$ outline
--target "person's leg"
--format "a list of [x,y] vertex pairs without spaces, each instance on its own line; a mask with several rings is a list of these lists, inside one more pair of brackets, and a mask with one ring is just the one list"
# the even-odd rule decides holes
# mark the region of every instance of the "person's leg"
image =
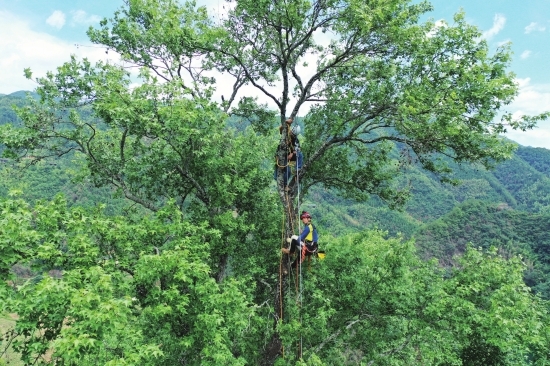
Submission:
[[285,173],[284,181],[285,187],[288,187],[291,183],[294,177],[295,172],[296,168],[296,162],[294,161],[289,161],[285,170],[286,175]]
[[285,188],[288,185],[289,179],[291,175],[290,168],[290,167],[287,163],[287,166],[285,168],[285,172],[283,178]]
[[295,235],[294,235],[290,238],[289,245],[290,243],[289,248],[282,248],[282,252],[283,252],[286,254],[294,254],[299,246],[299,236]]
[[[290,255],[296,253],[297,253],[295,260],[291,263],[290,268],[295,269],[297,269],[301,260],[302,256],[302,246],[299,241],[299,236],[297,235],[293,235],[290,239],[290,247],[289,249],[285,248],[282,249],[283,252]],[[285,273],[286,275],[286,271],[285,269]]]
[[299,237],[298,235],[294,235],[291,237],[290,248],[290,252],[291,254],[296,252],[301,247],[299,241]]
[[300,246],[297,246],[297,256],[293,263],[291,265],[292,268],[297,269],[298,269],[298,267],[303,261],[307,253],[306,246],[302,242]]

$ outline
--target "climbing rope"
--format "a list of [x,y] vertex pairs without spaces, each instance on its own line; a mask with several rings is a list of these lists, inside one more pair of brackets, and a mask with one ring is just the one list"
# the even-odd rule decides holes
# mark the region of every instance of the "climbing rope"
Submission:
[[[284,268],[282,251],[280,251],[279,276],[279,304],[280,308],[279,311],[280,321],[282,322],[284,318],[284,308],[283,303],[284,299],[283,294],[283,272]],[[285,204],[289,211],[289,225],[292,231],[294,231],[294,223],[292,219],[291,204],[288,195],[288,193],[285,189]],[[285,245],[285,214],[282,215],[281,240],[281,250]],[[277,154],[276,156],[276,166],[279,168],[289,169],[289,162],[282,166],[279,162]],[[286,149],[285,153],[287,157],[289,153],[288,134],[287,135],[286,144]],[[284,343],[281,348],[282,356],[284,359]],[[288,170],[285,174],[289,174]]]
[[[295,281],[296,303],[298,305],[300,329],[302,325],[302,304],[303,284],[302,263],[305,257],[305,242],[303,245],[298,238],[299,249],[296,260],[297,266],[295,276]],[[297,197],[296,206],[297,210],[298,232],[301,232],[302,229],[299,217],[300,207],[299,157],[300,147],[295,145],[293,151],[296,156],[296,169],[295,176],[297,187]],[[284,312],[283,299],[283,274],[284,268],[282,251],[280,251],[279,276],[279,302],[280,308],[279,310],[280,320],[283,321]],[[291,231],[295,233],[295,224],[293,212],[293,204],[289,197],[288,191],[285,189],[284,199],[289,220],[288,224]],[[291,167],[290,161],[287,157],[287,163],[284,165],[279,164],[278,156],[276,156],[276,164],[278,168],[286,168],[285,176],[287,179],[286,184],[290,184],[289,176]],[[288,158],[290,147],[292,140],[290,134],[289,126],[287,126],[286,143],[286,155]],[[281,250],[285,244],[285,214],[283,214],[281,233]],[[302,345],[302,335],[300,330],[300,338],[298,346],[298,358],[302,358],[303,352]],[[282,355],[284,359],[284,345],[282,345]],[[293,270],[291,265],[289,273]]]
[[[282,249],[281,251],[280,249],[281,256],[280,254],[279,277],[279,281],[280,285],[279,287],[280,291],[279,295],[281,300],[280,301],[280,318],[282,321],[283,317],[282,294],[282,280],[283,264],[283,260]],[[282,222],[282,231],[281,229],[282,234],[281,243],[282,241],[281,249],[284,247],[284,231],[285,215],[283,215]]]
[[[303,251],[302,246],[300,252],[298,255],[300,255],[300,277],[299,284],[300,282],[299,291],[299,314],[300,332],[299,355],[299,359],[302,359],[302,334],[301,330],[302,326],[302,293],[303,289],[302,284],[302,273]],[[296,173],[297,195],[297,213],[299,216],[300,210],[300,193],[299,170],[299,156],[298,158],[299,147],[295,147],[296,154]],[[299,232],[301,232],[301,222],[297,217],[298,221]],[[303,245],[305,249],[305,242]]]
[[[280,309],[279,313],[280,318],[279,318],[282,323],[283,319],[283,291],[282,286],[283,264],[283,255],[281,250],[280,250],[281,255],[280,253],[279,275],[279,301]],[[284,213],[282,218],[281,243],[281,249],[284,247],[285,236],[284,233],[285,217]],[[283,343],[281,351],[283,359],[284,359],[285,355],[284,354],[284,345]]]

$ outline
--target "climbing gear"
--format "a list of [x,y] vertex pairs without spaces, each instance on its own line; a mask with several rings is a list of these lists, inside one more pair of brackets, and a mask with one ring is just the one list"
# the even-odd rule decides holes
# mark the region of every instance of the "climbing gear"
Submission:
[[311,255],[315,254],[318,250],[318,244],[315,242],[313,242],[306,240],[303,246],[302,253],[302,260],[304,259],[305,255]]
[[[312,223],[308,223],[309,233],[301,243],[298,235],[294,235],[290,238],[285,238],[285,216],[289,220],[287,228],[291,232],[302,232],[302,222],[296,219],[296,213],[300,211],[300,170],[303,164],[303,157],[298,139],[301,129],[298,125],[292,125],[293,120],[289,118],[278,128],[281,134],[286,127],[284,135],[280,137],[285,140],[286,149],[283,162],[283,151],[277,150],[275,171],[274,176],[276,180],[278,172],[283,174],[283,201],[285,207],[288,211],[283,216],[281,232],[281,242],[279,270],[279,320],[283,322],[283,298],[283,285],[287,282],[282,279],[291,272],[295,273],[296,299],[296,305],[300,308],[302,307],[304,287],[302,278],[303,260],[308,257],[308,268],[310,268],[311,256],[318,256],[318,246],[316,241],[318,237],[315,227]],[[295,209],[289,195],[291,191],[297,198],[297,206]],[[300,215],[300,219],[307,218],[311,219],[311,215],[304,210]],[[302,358],[302,338],[300,335],[299,344],[299,358]],[[290,260],[289,256],[296,253],[296,260],[288,267]],[[298,322],[302,324],[302,315],[300,311]],[[281,349],[284,358],[285,347],[281,344]],[[286,248],[285,241],[289,244]],[[296,243],[291,242],[295,239]]]

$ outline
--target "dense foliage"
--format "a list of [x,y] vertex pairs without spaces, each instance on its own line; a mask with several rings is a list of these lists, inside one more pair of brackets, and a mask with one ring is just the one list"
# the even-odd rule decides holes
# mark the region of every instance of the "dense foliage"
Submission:
[[[120,54],[125,66],[74,58],[37,80],[39,97],[15,108],[20,120],[0,126],[5,158],[44,169],[52,158],[72,158],[83,182],[110,189],[141,208],[138,212],[70,207],[60,198],[45,201],[1,200],[0,239],[3,307],[19,316],[14,329],[4,337],[28,364],[230,364],[341,364],[349,362],[386,365],[433,364],[546,364],[548,356],[548,319],[545,302],[532,294],[522,281],[523,265],[518,257],[469,249],[451,270],[417,258],[410,236],[388,239],[381,230],[359,231],[347,224],[334,231],[340,238],[325,237],[326,260],[310,263],[311,273],[304,268],[302,282],[284,274],[289,257],[279,253],[286,237],[300,228],[294,221],[299,204],[306,194],[342,197],[358,201],[372,198],[368,216],[359,208],[343,217],[358,227],[378,213],[392,233],[411,231],[421,222],[441,216],[472,195],[498,197],[496,183],[508,174],[486,181],[472,175],[461,189],[445,190],[442,185],[461,175],[461,164],[474,163],[484,169],[511,157],[516,145],[498,135],[508,128],[529,129],[549,114],[513,120],[510,113],[498,110],[510,103],[518,90],[507,68],[511,56],[505,47],[491,54],[478,29],[466,23],[464,14],[457,14],[454,24],[440,27],[419,21],[431,5],[403,0],[359,1],[326,0],[281,2],[240,0],[232,3],[224,17],[214,22],[204,7],[167,0],[130,0],[115,14],[87,32],[92,41]],[[307,103],[311,107],[303,119],[305,163],[287,187],[283,177],[284,165],[277,164],[276,185],[273,180],[274,153],[278,164],[287,160],[287,117],[294,119]],[[514,207],[542,213],[546,202],[544,173],[536,171],[541,177],[532,188],[508,179],[507,191]],[[10,278],[15,265],[31,266],[38,275],[21,285]],[[326,206],[318,208],[320,225],[339,215]],[[276,107],[263,106],[245,87],[252,87]],[[384,205],[406,208],[408,216],[386,213]],[[317,41],[323,32],[332,35],[325,46]],[[139,75],[131,75],[127,64],[139,68]],[[406,199],[412,192],[418,195],[406,206]],[[232,79],[223,90],[219,79]],[[280,135],[273,127],[274,118],[280,123]]]
[[[16,263],[27,263],[43,274],[15,288],[1,281],[2,311],[17,312],[19,318],[14,329],[4,335],[3,346],[11,344],[29,365],[40,361],[57,364],[224,365],[259,364],[262,359],[262,349],[273,332],[269,321],[270,305],[257,301],[257,283],[252,276],[232,276],[221,283],[213,280],[209,253],[220,232],[187,222],[177,207],[171,204],[151,216],[132,219],[128,217],[106,217],[98,210],[69,209],[62,199],[30,206],[19,200],[3,200],[0,204],[2,217],[0,221],[2,258],[0,272],[5,280],[9,278],[9,269]],[[294,344],[301,338],[302,359],[307,364],[327,365],[359,362],[385,365],[436,364],[476,364],[488,356],[484,364],[512,365],[545,364],[548,356],[548,318],[544,302],[532,295],[522,280],[523,265],[516,256],[506,260],[492,251],[486,253],[470,248],[451,272],[440,269],[434,262],[424,262],[416,257],[413,242],[386,238],[380,231],[367,231],[327,243],[327,259],[313,262],[304,274],[303,290],[298,302],[293,289],[287,289],[288,305],[277,330],[286,346],[284,356],[276,364],[295,364]],[[47,276],[48,271],[63,269],[63,276]]]
[[1,272],[5,278],[13,264],[22,262],[45,274],[52,270],[63,269],[63,277],[39,276],[14,289],[2,282],[3,309],[20,315],[16,327],[6,338],[30,365],[53,348],[52,363],[87,365],[108,364],[158,364],[173,365],[185,360],[194,364],[244,364],[233,353],[248,354],[246,342],[232,345],[234,339],[244,336],[252,337],[257,330],[256,307],[250,303],[250,279],[234,277],[218,285],[211,276],[210,249],[220,232],[186,222],[177,208],[171,204],[153,216],[133,220],[121,217],[107,218],[100,212],[87,212],[81,209],[67,209],[66,202],[59,200],[30,207],[21,201],[2,201],[2,260]]
[[416,241],[422,256],[426,258],[435,257],[439,259],[442,264],[451,265],[454,261],[456,256],[462,254],[470,242],[484,249],[492,247],[500,248],[502,255],[521,255],[528,266],[525,276],[526,283],[545,298],[550,298],[550,258],[549,254],[550,244],[550,217],[549,213],[535,214],[513,210],[504,204],[489,204],[478,201],[470,201],[456,207],[448,214],[435,221],[424,226],[416,235]]

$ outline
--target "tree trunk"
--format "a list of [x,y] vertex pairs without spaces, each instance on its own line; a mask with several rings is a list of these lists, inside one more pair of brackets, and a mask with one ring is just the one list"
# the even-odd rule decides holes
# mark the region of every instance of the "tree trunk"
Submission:
[[[277,172],[277,189],[284,210],[285,222],[284,228],[285,232],[284,238],[290,238],[294,233],[294,223],[296,214],[293,202],[296,196],[297,191],[294,179],[285,183],[285,169],[291,169],[288,165],[287,157],[289,150],[288,144],[290,143],[287,138],[289,125],[282,122],[281,139],[276,152]],[[283,320],[284,316],[284,290],[287,286],[288,276],[283,274],[284,269],[289,270],[290,264],[290,255],[282,254],[281,264],[279,270],[279,280],[274,296],[274,332],[264,351],[264,355],[260,365],[265,366],[270,366],[274,364],[278,357],[282,356],[283,349],[283,345],[276,328],[279,322]],[[285,239],[280,247],[289,247]]]

